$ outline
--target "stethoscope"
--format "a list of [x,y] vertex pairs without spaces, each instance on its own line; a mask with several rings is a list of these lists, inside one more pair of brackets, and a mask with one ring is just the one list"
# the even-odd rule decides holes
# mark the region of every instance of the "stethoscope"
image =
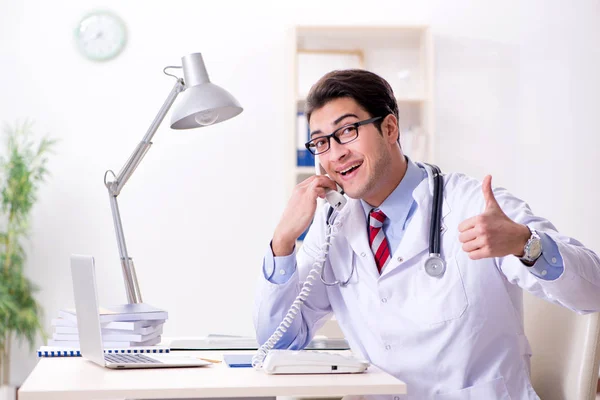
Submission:
[[[429,256],[424,264],[425,272],[431,277],[440,277],[444,274],[446,267],[446,263],[441,257],[440,253],[441,243],[441,228],[443,193],[443,177],[440,169],[436,165],[430,164],[425,164],[432,170],[433,186],[433,196],[429,238]],[[324,277],[324,268],[321,269],[320,278],[323,284],[327,286],[334,286],[338,285],[344,287],[348,285],[355,272],[356,265],[352,261],[352,268],[349,278],[343,281],[337,280],[333,282],[327,282]],[[330,227],[332,223],[331,217],[335,208],[330,207],[327,217],[327,223]]]
[[425,164],[433,170],[433,204],[430,225],[429,248],[429,256],[424,264],[424,268],[427,274],[432,277],[440,277],[444,274],[446,267],[446,263],[441,257],[440,253],[441,243],[441,222],[442,218],[443,188],[444,183],[441,171],[436,165],[430,164]]

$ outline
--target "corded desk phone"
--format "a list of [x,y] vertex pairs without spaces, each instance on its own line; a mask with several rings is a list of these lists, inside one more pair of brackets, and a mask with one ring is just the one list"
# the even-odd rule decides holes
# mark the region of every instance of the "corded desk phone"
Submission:
[[270,350],[263,362],[262,370],[269,374],[320,374],[343,373],[358,373],[363,372],[370,366],[368,361],[359,359],[349,355],[309,350],[296,351],[288,350]]
[[321,254],[317,257],[299,294],[280,325],[266,343],[261,346],[252,360],[252,366],[270,374],[306,374],[325,373],[329,374],[342,373],[362,373],[370,366],[368,361],[359,359],[351,355],[305,350],[298,351],[286,350],[272,350],[289,327],[310,294],[312,282],[316,282],[323,267],[333,238],[336,234],[341,222],[337,218],[339,212],[345,205],[347,201],[342,193],[330,189],[326,193],[326,199],[331,207],[327,217],[327,227],[326,240],[322,247]]

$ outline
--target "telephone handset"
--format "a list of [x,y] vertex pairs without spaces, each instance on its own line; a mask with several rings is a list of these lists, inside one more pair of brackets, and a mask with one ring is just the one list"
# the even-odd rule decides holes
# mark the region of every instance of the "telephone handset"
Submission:
[[346,204],[347,200],[343,195],[343,194],[337,191],[333,190],[327,190],[326,193],[326,199],[333,209],[339,211]]
[[[338,211],[346,205],[347,199],[343,195],[343,191],[336,181],[337,191],[331,190],[326,190],[326,199],[333,209]],[[331,179],[327,173],[326,175],[324,168],[320,164],[318,160],[318,156],[315,156],[315,170],[317,175],[325,175]],[[329,212],[327,218],[329,219],[331,212]]]
[[[364,372],[369,366],[369,362],[349,355],[343,355],[317,352],[282,350],[272,350],[286,331],[287,331],[311,292],[313,284],[318,281],[333,239],[341,225],[341,217],[338,212],[343,208],[347,201],[343,194],[334,190],[327,190],[325,197],[331,206],[328,211],[326,236],[319,255],[315,259],[313,266],[305,280],[298,295],[281,323],[272,335],[258,350],[252,359],[252,366],[271,374],[282,374],[291,373],[295,374],[310,373],[357,373]],[[316,164],[317,174],[324,173],[317,160]]]

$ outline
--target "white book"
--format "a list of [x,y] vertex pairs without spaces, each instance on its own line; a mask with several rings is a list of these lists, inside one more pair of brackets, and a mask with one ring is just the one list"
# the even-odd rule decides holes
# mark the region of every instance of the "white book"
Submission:
[[[106,322],[119,321],[164,320],[168,319],[168,313],[164,310],[157,308],[146,303],[134,303],[132,304],[123,304],[99,308],[100,320],[101,323]],[[76,321],[76,313],[75,309],[61,309],[58,313],[59,317],[72,321]]]
[[[160,328],[154,332],[147,335],[138,334],[129,332],[117,334],[106,333],[102,332],[102,340],[108,342],[132,341],[139,342],[144,342],[157,337],[162,334],[162,327],[158,327]],[[56,331],[53,335],[53,340],[72,341],[78,341],[79,337],[78,333],[73,334],[71,333],[56,333]]]
[[[103,340],[103,346],[106,348],[126,348],[134,346],[150,346],[155,345],[161,342],[161,338],[160,336],[144,342],[126,341],[109,342]],[[65,348],[74,348],[78,349],[80,346],[79,341],[65,341],[59,340],[49,339],[47,345],[56,347]]]
[[[113,329],[135,331],[135,333],[145,333],[136,331],[143,328],[155,327],[164,324],[165,320],[164,319],[158,320],[152,320],[130,321],[117,321],[102,323],[101,324],[102,329]],[[51,325],[55,327],[77,327],[77,320],[71,320],[59,317],[51,320]]]
[[[101,332],[104,336],[106,334],[108,335],[112,334],[114,335],[135,334],[148,335],[153,333],[159,330],[159,328],[162,333],[163,324],[158,324],[160,325],[135,328],[130,330],[128,329],[107,329],[103,327],[101,328]],[[72,326],[55,326],[54,331],[55,333],[66,334],[78,334],[78,329],[76,323]],[[119,322],[115,322],[118,324]]]

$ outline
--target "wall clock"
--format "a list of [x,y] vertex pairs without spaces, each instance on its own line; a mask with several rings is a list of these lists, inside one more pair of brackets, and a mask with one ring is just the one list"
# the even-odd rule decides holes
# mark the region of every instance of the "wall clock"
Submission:
[[77,26],[75,33],[75,37],[78,49],[82,55],[91,60],[96,61],[106,61],[114,58],[121,53],[127,41],[127,30],[125,24],[122,19],[112,12],[106,11],[95,11],[83,17]]

